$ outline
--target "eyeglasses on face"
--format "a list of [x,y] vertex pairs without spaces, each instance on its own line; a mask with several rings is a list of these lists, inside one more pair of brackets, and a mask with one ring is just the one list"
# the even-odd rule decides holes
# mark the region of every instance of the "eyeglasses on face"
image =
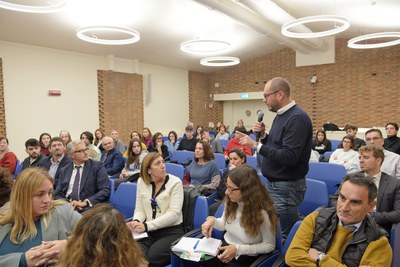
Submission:
[[233,193],[235,191],[240,190],[240,188],[232,188],[232,187],[227,185],[227,183],[225,183],[226,187],[226,189],[229,193]]
[[266,99],[270,96],[274,94],[279,92],[279,90],[269,93],[265,94],[263,94],[263,97]]
[[375,137],[371,138],[367,138],[365,139],[367,142],[380,140],[382,137]]
[[74,153],[81,153],[86,152],[90,149],[87,148],[83,149],[74,151]]

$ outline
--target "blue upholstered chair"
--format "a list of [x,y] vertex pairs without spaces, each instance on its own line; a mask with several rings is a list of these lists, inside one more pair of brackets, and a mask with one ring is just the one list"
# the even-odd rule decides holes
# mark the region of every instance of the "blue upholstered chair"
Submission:
[[306,181],[307,189],[303,201],[300,206],[299,209],[300,214],[304,217],[311,213],[320,207],[327,207],[329,204],[329,197],[327,187],[325,183],[321,181],[316,180],[307,178]]
[[309,162],[309,170],[306,176],[308,178],[325,182],[326,183],[329,195],[334,195],[337,190],[342,181],[342,180],[347,173],[345,168],[343,165],[331,163],[319,162]]
[[135,183],[121,183],[118,187],[113,196],[111,200],[111,203],[114,208],[120,211],[125,218],[126,219],[132,218],[134,213],[135,205],[136,207],[136,202],[137,184]]
[[179,177],[182,181],[184,174],[185,170],[183,166],[179,164],[169,163],[165,163],[167,173]]

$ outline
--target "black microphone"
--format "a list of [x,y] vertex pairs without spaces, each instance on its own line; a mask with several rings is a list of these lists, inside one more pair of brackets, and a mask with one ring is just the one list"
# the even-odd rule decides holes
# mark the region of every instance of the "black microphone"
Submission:
[[[258,114],[258,122],[262,122],[263,121],[264,113],[261,111],[259,111]],[[257,132],[256,135],[256,139],[257,143],[259,141],[261,132]]]

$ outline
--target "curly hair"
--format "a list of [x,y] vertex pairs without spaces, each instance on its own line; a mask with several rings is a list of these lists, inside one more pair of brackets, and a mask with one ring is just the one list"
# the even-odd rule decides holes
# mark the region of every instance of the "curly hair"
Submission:
[[143,256],[139,247],[128,228],[122,215],[108,204],[99,204],[92,209],[84,213],[68,241],[65,250],[62,254],[60,261],[57,266],[68,267],[82,266],[91,267],[106,267],[110,266],[123,267],[127,266],[138,267],[147,266],[147,262]]
[[[243,212],[240,220],[240,224],[245,230],[245,232],[251,236],[255,236],[262,231],[261,226],[264,221],[264,218],[262,213],[263,209],[268,215],[271,225],[271,233],[276,234],[278,222],[278,218],[274,206],[273,202],[269,195],[266,188],[262,183],[255,169],[244,164],[229,171],[228,174],[228,178],[240,189],[241,197],[241,201],[243,204]],[[232,202],[227,195],[224,199],[225,205],[225,218],[228,223],[236,218],[236,214],[239,206],[238,202]]]

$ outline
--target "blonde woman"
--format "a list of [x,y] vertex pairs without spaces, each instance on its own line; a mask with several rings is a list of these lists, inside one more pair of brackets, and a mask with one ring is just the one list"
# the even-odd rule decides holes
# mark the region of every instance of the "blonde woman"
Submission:
[[16,267],[21,266],[38,266],[52,264],[56,262],[59,255],[66,243],[66,239],[71,233],[81,216],[79,213],[75,212],[70,204],[63,201],[53,201],[53,180],[46,170],[34,167],[23,170],[20,174],[13,187],[10,198],[10,210],[6,213],[0,215],[0,266]]

